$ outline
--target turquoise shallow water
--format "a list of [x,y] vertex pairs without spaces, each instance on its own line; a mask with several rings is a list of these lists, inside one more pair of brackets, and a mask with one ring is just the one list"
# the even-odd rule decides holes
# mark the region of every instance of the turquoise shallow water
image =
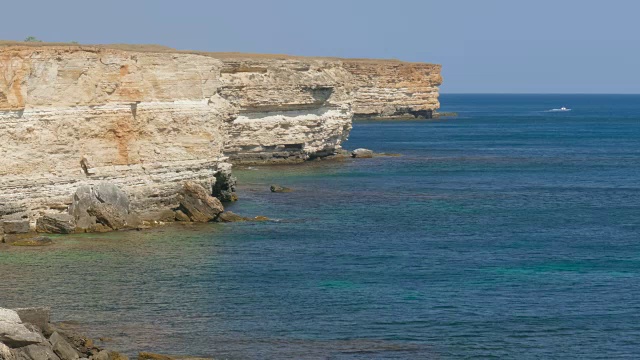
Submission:
[[[448,121],[356,122],[347,148],[365,147],[404,156],[271,167],[238,168],[241,201],[229,208],[245,215],[266,215],[280,222],[179,226],[147,231],[64,237],[49,249],[0,248],[0,306],[52,305],[56,320],[78,320],[91,335],[113,337],[110,346],[131,354],[143,350],[234,359],[257,358],[351,359],[572,358],[638,358],[640,351],[640,96],[588,95],[442,95],[443,111],[457,111],[461,116]],[[271,194],[268,189],[271,182],[294,188],[293,193]],[[563,106],[574,109],[565,113],[545,112]]]

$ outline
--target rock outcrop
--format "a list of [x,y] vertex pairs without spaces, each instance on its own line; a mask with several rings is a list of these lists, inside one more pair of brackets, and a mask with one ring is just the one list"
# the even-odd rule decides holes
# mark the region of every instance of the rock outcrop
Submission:
[[37,331],[28,327],[28,324],[24,324],[16,311],[13,310],[0,308],[0,343],[12,348],[22,347],[34,344],[39,344],[45,341],[45,338]]
[[210,195],[208,191],[200,185],[191,181],[189,181],[184,183],[179,195],[179,201],[180,205],[179,210],[189,218],[192,222],[208,222],[217,218],[224,210],[220,200]]
[[99,360],[129,360],[126,356],[116,352],[105,350],[94,345],[92,340],[74,332],[49,323],[50,313],[49,308],[32,308],[18,309],[18,311],[0,308],[0,360],[76,360],[80,359]]
[[354,93],[353,109],[356,119],[424,119],[432,118],[434,111],[438,109],[440,105],[438,99],[439,94],[438,86],[442,83],[441,70],[441,65],[420,63],[408,63],[397,61],[388,61],[383,63],[372,60],[344,60],[344,68],[353,76],[355,88]]
[[351,157],[356,158],[372,158],[374,154],[372,150],[361,148],[360,148],[353,150],[351,153]]
[[[295,162],[335,154],[348,137],[353,117],[429,117],[438,106],[437,86],[441,80],[439,65],[405,63],[398,61],[350,60],[269,55],[227,54],[187,52],[160,47],[91,46],[52,44],[0,43],[0,141],[5,155],[0,160],[0,221],[28,220],[33,230],[36,220],[46,214],[50,220],[41,223],[40,229],[49,229],[53,232],[66,232],[66,219],[53,219],[52,215],[71,212],[77,227],[83,229],[95,228],[94,222],[110,229],[128,226],[127,216],[134,215],[144,221],[170,217],[180,205],[179,195],[186,181],[195,181],[221,201],[235,201],[235,178],[231,175],[229,163]],[[71,204],[106,183],[120,189],[128,202],[128,211],[118,212],[107,200],[78,212]]]

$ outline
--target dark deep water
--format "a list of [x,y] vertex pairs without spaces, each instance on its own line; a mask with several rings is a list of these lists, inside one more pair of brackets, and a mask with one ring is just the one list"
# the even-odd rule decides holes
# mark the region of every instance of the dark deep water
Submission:
[[[75,320],[90,328],[89,335],[114,338],[107,346],[133,354],[142,350],[237,359],[302,359],[621,358],[640,358],[640,96],[604,95],[442,95],[443,111],[458,111],[459,118],[439,121],[356,122],[347,148],[367,147],[379,152],[400,153],[404,156],[237,170],[241,201],[229,207],[235,212],[281,219],[278,223],[244,223],[162,228],[146,232],[129,232],[59,238],[57,244],[46,249],[0,248],[0,307],[51,305],[56,320]],[[270,194],[271,182],[293,187],[293,193]],[[574,109],[570,112],[544,112],[562,106]]]

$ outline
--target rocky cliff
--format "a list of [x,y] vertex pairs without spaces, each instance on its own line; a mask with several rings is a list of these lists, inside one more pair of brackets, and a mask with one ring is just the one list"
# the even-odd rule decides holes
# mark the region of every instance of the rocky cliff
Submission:
[[441,82],[439,65],[381,61],[186,52],[159,47],[111,46],[86,46],[51,44],[33,45],[0,43],[0,142],[3,152],[0,162],[0,219],[30,218],[33,227],[36,218],[51,212],[67,212],[77,188],[108,182],[123,190],[129,198],[132,213],[157,214],[177,206],[177,194],[185,181],[192,180],[208,188],[230,188],[219,180],[228,180],[229,162],[258,162],[299,161],[335,153],[347,138],[353,117],[428,117],[438,106],[437,86]]
[[441,65],[420,63],[407,63],[398,61],[344,60],[342,65],[354,77],[353,111],[356,119],[417,119],[432,118],[433,112],[439,108],[438,87],[442,82],[441,71]]

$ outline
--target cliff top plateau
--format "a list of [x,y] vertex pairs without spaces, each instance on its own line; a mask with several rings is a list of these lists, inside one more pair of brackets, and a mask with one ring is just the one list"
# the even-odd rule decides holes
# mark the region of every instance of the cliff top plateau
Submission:
[[346,58],[317,56],[303,56],[283,54],[262,54],[238,52],[212,52],[189,50],[179,50],[167,46],[155,44],[86,44],[55,42],[44,42],[36,41],[26,42],[6,40],[0,40],[0,48],[7,47],[69,47],[87,49],[95,48],[137,52],[160,53],[171,53],[190,54],[208,56],[221,59],[230,58],[276,59],[313,59],[336,60],[351,62],[386,63],[411,63],[436,66],[441,68],[441,65],[421,62],[412,62],[395,59]]

